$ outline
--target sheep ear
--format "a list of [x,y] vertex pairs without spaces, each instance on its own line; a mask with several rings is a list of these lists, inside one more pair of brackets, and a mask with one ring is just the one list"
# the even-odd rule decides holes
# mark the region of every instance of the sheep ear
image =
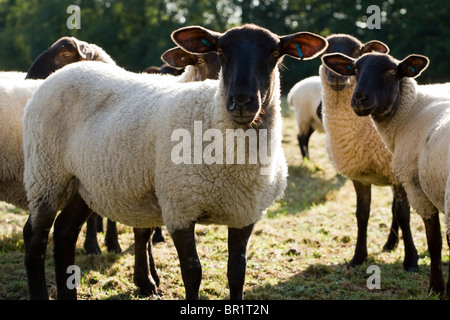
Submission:
[[352,58],[340,53],[335,53],[331,54],[327,54],[321,57],[323,63],[327,68],[336,73],[342,76],[350,76],[355,75],[354,67],[354,63],[355,59]]
[[196,61],[195,57],[191,54],[178,47],[176,47],[166,51],[161,57],[162,60],[171,66],[177,68],[183,68],[187,66],[188,65],[194,65]]
[[314,58],[318,56],[327,48],[328,44],[327,40],[320,36],[313,33],[305,32],[301,32],[294,34],[280,37],[281,51],[282,54],[286,54],[290,56],[295,58],[308,60]]
[[92,59],[94,55],[94,51],[91,47],[89,43],[82,41],[79,40],[75,38],[72,38],[77,48],[78,52],[82,58],[86,60],[90,60]]
[[410,55],[400,62],[398,66],[398,74],[401,78],[405,77],[409,77],[413,78],[417,77],[427,68],[429,64],[429,60],[426,56],[420,55]]
[[366,43],[361,47],[360,53],[361,55],[370,52],[378,52],[387,54],[390,50],[388,46],[382,42],[380,41],[374,40]]
[[171,36],[173,41],[179,46],[183,49],[191,53],[204,53],[217,50],[217,43],[219,38],[222,34],[207,29],[199,26],[193,26],[181,28],[173,32]]

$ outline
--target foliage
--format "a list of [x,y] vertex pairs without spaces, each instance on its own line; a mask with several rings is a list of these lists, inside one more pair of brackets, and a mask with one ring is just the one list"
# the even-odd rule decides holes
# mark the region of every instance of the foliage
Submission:
[[[365,10],[375,1],[359,0],[337,0],[330,2],[319,0],[300,0],[296,1],[280,0],[220,0],[216,1],[200,0],[60,0],[0,0],[0,70],[17,70],[26,71],[37,56],[61,36],[70,35],[101,46],[123,67],[132,71],[143,71],[148,65],[161,65],[160,56],[164,51],[174,46],[169,33],[182,26],[195,24],[219,31],[223,31],[232,26],[248,22],[263,26],[279,34],[286,34],[298,31],[310,31],[326,36],[332,33],[350,33],[365,41],[377,39],[388,44],[394,56],[401,60],[410,53],[426,54],[431,60],[430,68],[419,79],[423,82],[447,82],[450,63],[445,54],[450,51],[450,32],[448,26],[449,7],[445,1],[386,0],[377,2],[382,11],[381,29],[368,29],[365,23],[368,15]],[[305,77],[316,74],[320,61],[316,59],[306,64],[287,58],[282,80],[283,90],[287,91],[294,83]],[[81,7],[81,29],[69,30],[65,24],[70,15],[65,11],[71,3]]]

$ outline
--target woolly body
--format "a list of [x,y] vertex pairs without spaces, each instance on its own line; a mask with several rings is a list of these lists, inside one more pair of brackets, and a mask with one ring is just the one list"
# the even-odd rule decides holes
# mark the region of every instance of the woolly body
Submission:
[[22,183],[24,166],[22,136],[23,127],[22,121],[25,105],[35,91],[42,82],[41,80],[5,79],[0,79],[0,179],[0,200],[13,204],[23,209],[27,209],[28,207],[25,190]]
[[351,85],[340,91],[334,91],[326,84],[323,66],[320,66],[319,72],[322,82],[323,89],[322,94],[322,119],[326,134],[326,147],[330,158],[336,169],[342,174],[350,179],[359,181],[368,184],[372,184],[382,186],[398,184],[391,168],[392,154],[386,147],[375,126],[371,117],[360,117],[356,115],[351,107],[351,100],[356,84],[354,77],[351,81]]
[[322,123],[317,114],[317,109],[321,100],[321,93],[322,89],[320,77],[318,76],[313,76],[304,79],[295,84],[288,93],[287,100],[290,108],[294,110],[295,116],[297,123],[299,135],[307,134],[311,127],[320,132],[324,132]]
[[170,229],[184,228],[193,222],[224,224],[237,229],[256,222],[276,198],[281,196],[286,185],[287,167],[281,145],[281,122],[278,81],[273,108],[274,117],[266,119],[268,141],[275,141],[270,163],[270,175],[260,175],[261,165],[191,164],[174,164],[170,155],[177,141],[171,141],[171,136],[175,129],[185,129],[193,134],[194,121],[201,121],[204,130],[210,128],[219,129],[225,137],[225,129],[236,129],[237,125],[229,119],[225,106],[225,99],[220,79],[181,84],[163,80],[173,78],[161,75],[133,74],[122,69],[91,62],[82,62],[67,67],[50,76],[29,102],[24,119],[25,183],[32,213],[36,211],[41,195],[53,206],[72,179],[79,179],[79,193],[94,211],[113,220],[136,227],[150,227],[164,224]]
[[375,123],[380,134],[388,147],[393,153],[392,166],[396,176],[407,192],[409,202],[424,219],[428,219],[435,212],[434,207],[445,214],[447,234],[450,234],[450,150],[449,146],[450,136],[450,84],[432,85],[418,85],[414,79],[404,78],[401,82],[401,93],[398,110],[390,120]]

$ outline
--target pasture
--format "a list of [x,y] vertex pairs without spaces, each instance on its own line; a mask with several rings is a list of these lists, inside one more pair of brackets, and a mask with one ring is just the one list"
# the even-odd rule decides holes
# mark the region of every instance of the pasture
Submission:
[[[434,295],[428,293],[429,271],[430,262],[422,219],[413,211],[411,217],[411,228],[416,247],[419,253],[419,273],[404,272],[402,264],[404,251],[402,240],[393,252],[383,252],[382,247],[386,241],[392,219],[391,212],[392,194],[390,188],[374,187],[368,231],[368,246],[369,258],[363,265],[350,269],[345,265],[352,258],[356,236],[355,197],[352,182],[337,174],[329,160],[325,148],[325,135],[315,132],[310,141],[310,161],[301,160],[297,142],[295,121],[292,112],[287,110],[285,98],[283,100],[284,130],[283,144],[289,168],[289,181],[284,198],[273,205],[264,219],[257,223],[249,242],[244,300],[381,300],[413,300],[436,299]],[[119,240],[123,254],[107,253],[103,244],[104,234],[97,234],[103,255],[86,256],[83,247],[85,226],[78,239],[75,262],[81,269],[81,285],[78,291],[78,299],[101,300],[140,300],[145,299],[160,300],[175,300],[184,299],[184,290],[177,254],[167,231],[163,229],[166,241],[155,245],[153,252],[160,278],[159,294],[148,297],[141,296],[133,283],[134,243],[132,228],[118,224]],[[26,213],[2,202],[0,206],[0,300],[17,300],[28,299],[27,282],[23,258],[24,252],[22,229],[27,217]],[[195,228],[198,239],[197,247],[203,270],[203,277],[200,289],[200,298],[204,300],[217,300],[228,299],[229,292],[226,277],[227,255],[227,229],[222,226],[205,226],[199,225]],[[46,261],[46,271],[50,297],[56,298],[54,275],[52,235],[50,235]],[[380,272],[380,289],[368,289],[367,280],[371,274],[366,272],[370,265],[378,265]],[[449,260],[447,246],[444,240],[443,251],[443,270],[448,270]]]

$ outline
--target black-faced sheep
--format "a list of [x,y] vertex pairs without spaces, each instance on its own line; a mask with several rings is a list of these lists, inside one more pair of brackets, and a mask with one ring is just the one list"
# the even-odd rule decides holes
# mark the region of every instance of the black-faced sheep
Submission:
[[[424,221],[431,262],[430,290],[443,295],[445,290],[441,261],[442,241],[438,212],[445,212],[447,242],[450,248],[450,155],[449,151],[450,131],[450,83],[437,85],[420,85],[414,80],[429,64],[428,58],[421,55],[411,55],[400,61],[386,54],[371,53],[356,59],[339,54],[323,56],[323,62],[327,67],[343,76],[356,76],[357,83],[351,101],[351,106],[358,116],[371,116],[388,149],[393,153],[392,166],[395,176],[405,189],[412,207],[420,214]],[[450,295],[450,278],[447,287],[447,294]]]
[[[392,153],[387,149],[370,117],[362,118],[355,115],[351,107],[351,99],[355,85],[355,79],[351,76],[346,77],[340,76],[322,66],[319,70],[323,88],[322,97],[322,119],[326,134],[326,140],[327,150],[331,160],[338,172],[352,180],[356,193],[356,213],[358,232],[354,256],[348,265],[353,266],[361,264],[367,257],[367,227],[370,214],[371,192],[371,185],[392,186],[393,192],[392,212],[393,216],[391,230],[383,250],[391,250],[395,248],[399,240],[398,231],[399,225],[403,233],[403,239],[405,246],[405,258],[403,263],[405,270],[414,271],[418,269],[418,255],[412,237],[410,229],[410,210],[405,191],[394,175],[391,167]],[[327,37],[329,45],[325,53],[341,52],[356,58],[370,51],[378,51],[385,52],[389,50],[386,45],[378,41],[371,41],[363,44],[357,39],[347,34],[337,34]]]
[[[176,246],[187,299],[197,299],[202,273],[196,249],[194,229],[196,223],[228,225],[229,229],[228,279],[231,299],[242,299],[245,275],[247,243],[255,222],[259,220],[275,199],[281,196],[286,186],[287,166],[281,146],[282,132],[278,64],[284,55],[309,59],[321,53],[327,44],[325,38],[306,32],[280,36],[253,24],[233,28],[222,34],[196,26],[179,29],[171,36],[179,46],[192,53],[218,52],[222,67],[218,80],[184,83],[164,82],[164,76],[135,74],[99,63],[81,62],[62,69],[54,74],[41,86],[27,106],[24,121],[25,181],[30,209],[30,216],[24,228],[25,261],[31,298],[48,298],[44,270],[46,243],[49,230],[55,218],[58,205],[68,187],[77,192],[94,211],[125,224],[145,228],[165,224]],[[255,134],[259,155],[251,154],[248,147],[243,150],[247,160],[239,164],[234,135],[221,146],[233,152],[226,158],[222,149],[211,150],[211,145],[203,141],[193,147],[194,164],[190,156],[180,162],[180,144],[191,142],[190,138],[180,143],[180,137],[194,135],[200,123],[204,132],[224,137],[231,132]],[[73,252],[67,255],[62,238],[56,238],[59,216],[55,224],[55,264],[73,264]],[[226,161],[219,161],[208,164],[197,162],[205,145],[207,161],[211,160],[212,153]],[[77,229],[86,217],[70,218],[72,231]],[[61,94],[71,101],[70,106],[64,103]],[[184,152],[190,155],[189,147]]]

